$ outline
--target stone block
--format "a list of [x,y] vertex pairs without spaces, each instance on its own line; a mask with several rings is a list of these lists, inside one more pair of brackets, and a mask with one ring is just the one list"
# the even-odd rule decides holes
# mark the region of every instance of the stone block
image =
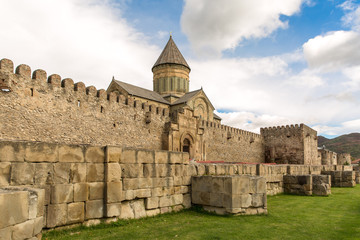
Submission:
[[183,197],[183,204],[184,208],[190,208],[191,206],[191,195],[189,194],[184,194]]
[[84,221],[83,225],[87,227],[96,226],[94,225],[99,225],[101,222],[101,220],[99,219],[92,219]]
[[131,200],[135,199],[135,195],[134,190],[125,190],[127,191],[123,191],[123,196],[124,200]]
[[25,161],[30,162],[57,162],[58,160],[58,144],[47,143],[39,142],[30,142],[26,144],[25,153]]
[[28,239],[32,237],[33,237],[34,227],[34,221],[32,220],[27,221],[22,223],[20,223],[12,227],[12,239],[15,240],[19,240]]
[[159,198],[157,197],[152,197],[150,198],[146,198],[145,201],[145,205],[146,209],[154,209],[159,207]]
[[225,167],[227,166],[219,164],[217,165],[216,166],[216,175],[225,175],[226,173],[226,169]]
[[74,191],[74,201],[76,202],[87,201],[88,199],[89,190],[88,185],[87,183],[76,183],[73,185]]
[[73,185],[71,184],[56,184],[58,185],[53,185],[51,188],[51,202],[52,204],[67,203],[72,202],[74,201],[73,194]]
[[163,196],[159,198],[159,207],[167,207],[172,205],[171,198],[171,196]]
[[199,165],[195,165],[197,169],[197,175],[200,176],[205,175],[206,171],[205,170],[205,166],[201,164],[197,164]]
[[93,200],[91,201],[86,201],[86,219],[101,218],[104,216],[104,205],[103,200]]
[[211,176],[200,176],[198,177],[192,177],[192,182],[191,187],[192,185],[192,191],[205,192],[211,192]]
[[70,175],[71,167],[71,163],[55,163],[54,165],[54,169],[53,182],[56,184],[69,183],[70,181]]
[[106,168],[106,181],[109,182],[121,182],[121,174],[122,172],[120,164],[116,163],[107,163]]
[[11,167],[11,185],[34,185],[35,165],[31,163],[13,163]]
[[127,164],[135,164],[136,162],[136,151],[133,149],[123,149],[121,156],[121,158],[120,163]]
[[151,197],[151,189],[136,189],[138,190],[134,190],[134,194],[136,198],[146,198]]
[[86,182],[86,173],[87,175],[86,168],[86,163],[73,163],[71,164],[70,175],[70,182],[74,183],[81,182]]
[[146,217],[146,213],[144,205],[144,201],[142,200],[139,200],[131,202],[131,206],[134,212],[134,216],[136,219],[144,217]]
[[123,179],[123,189],[126,190],[134,190],[139,188],[139,180],[136,178],[130,179],[132,178],[127,178]]
[[175,176],[180,177],[184,176],[185,175],[184,172],[184,167],[185,165],[176,164],[175,167]]
[[241,203],[241,207],[244,208],[250,208],[248,207],[252,206],[252,195],[250,194],[243,194],[239,195],[235,195],[234,199],[240,199]]
[[95,200],[104,199],[104,196],[105,186],[103,182],[94,182],[92,183],[88,183],[89,189],[89,200]]
[[181,186],[183,183],[183,177],[179,176],[178,177],[174,176],[173,178],[173,182],[174,186]]
[[206,164],[205,167],[205,174],[208,175],[215,175],[216,173],[216,166],[213,164]]
[[109,217],[117,217],[121,215],[121,211],[122,205],[121,203],[110,203],[112,204],[107,204],[106,209],[106,216]]
[[33,235],[35,235],[40,234],[43,228],[44,224],[43,225],[44,219],[44,218],[45,217],[41,216],[36,218],[33,220]]
[[170,153],[169,158],[169,163],[174,164],[179,163],[183,163],[183,158],[182,153],[178,152],[170,152],[169,155]]
[[143,164],[143,177],[147,178],[156,177],[156,171],[157,169],[155,168],[155,164]]
[[183,195],[181,194],[174,194],[176,195],[172,195],[171,198],[171,204],[174,205],[179,205],[183,203]]
[[160,164],[165,164],[169,163],[169,153],[166,151],[155,151],[155,163]]
[[45,191],[44,189],[32,188],[27,188],[27,190],[29,194],[29,219],[34,219],[38,217],[43,216],[44,211],[45,197]]
[[217,178],[212,178],[210,182],[210,191],[214,193],[225,193],[225,186],[224,181],[225,183],[225,178],[219,177],[215,177]]
[[53,227],[65,225],[67,221],[67,204],[49,204],[47,208],[47,223],[46,227],[49,228],[53,228]]
[[139,178],[138,180],[139,188],[144,189],[148,188],[152,188],[152,178]]
[[153,165],[154,161],[154,151],[144,150],[138,150],[137,153],[137,162],[140,163],[149,163],[147,164],[152,163]]
[[196,176],[197,174],[197,169],[195,165],[194,164],[190,164],[188,165],[184,165],[185,167],[184,175],[187,176]]
[[163,214],[168,213],[172,211],[171,207],[163,207],[161,208],[160,209],[160,213]]
[[[91,163],[103,163],[105,160],[104,147],[90,146],[85,148],[85,161]],[[118,162],[119,160],[113,154],[111,161],[113,161]],[[120,156],[117,157],[120,158]],[[121,148],[120,149],[121,151]]]
[[[173,175],[168,174],[168,169],[167,164],[154,164],[155,176],[152,177],[162,177],[171,176]],[[145,168],[144,171],[145,173]]]
[[254,207],[260,207],[264,206],[264,194],[252,194],[252,202],[251,206]]
[[10,162],[0,162],[0,187],[3,186],[8,186],[10,183],[10,166],[11,166]]
[[211,192],[210,195],[210,205],[212,206],[219,207],[223,207],[224,205],[224,194],[219,192],[218,193],[214,192]]
[[189,153],[185,152],[182,152],[182,163],[185,164],[189,164],[190,160],[190,158]]
[[112,203],[121,202],[122,198],[122,182],[108,182],[106,188],[107,194],[106,193],[107,203]]
[[59,153],[59,162],[64,162],[77,163],[84,162],[84,150],[82,146],[78,145],[60,145],[58,149]]
[[12,238],[12,231],[11,227],[7,227],[7,228],[0,229],[0,239],[9,240]]
[[197,204],[206,205],[210,205],[210,192],[200,192],[192,191],[191,200],[192,198],[192,203]]
[[16,224],[23,222],[27,220],[29,215],[28,196],[28,192],[24,191],[11,191],[1,192],[0,190],[0,204],[1,208],[0,221],[0,229]]
[[123,164],[121,165],[122,171],[122,176],[126,178],[136,178],[143,177],[143,164]]
[[158,209],[154,209],[148,210],[146,212],[147,217],[152,217],[157,215],[160,214],[160,209],[156,208]]
[[67,224],[80,223],[84,221],[85,210],[84,206],[84,202],[74,202],[76,203],[72,203],[68,204],[68,211],[67,220]]
[[35,185],[42,185],[53,184],[53,174],[54,176],[53,168],[53,164],[51,163],[36,163],[35,166]]
[[159,187],[151,189],[151,195],[152,197],[163,196],[163,189],[162,187]]
[[130,202],[125,202],[121,204],[121,211],[120,218],[123,219],[133,219],[134,217],[134,212],[130,204]]
[[[225,182],[225,188],[226,192],[234,194],[245,194],[250,192],[250,181],[249,176],[241,176],[231,179],[226,179]],[[228,188],[229,184],[228,186],[229,181],[233,183],[232,184],[231,190]]]
[[103,182],[104,180],[104,164],[99,164],[87,163],[87,182]]
[[24,162],[25,154],[25,143],[19,142],[6,142],[6,141],[0,143],[0,162]]

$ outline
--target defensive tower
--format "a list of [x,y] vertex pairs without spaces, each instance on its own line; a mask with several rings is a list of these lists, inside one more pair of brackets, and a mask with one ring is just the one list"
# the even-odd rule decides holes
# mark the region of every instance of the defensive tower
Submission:
[[186,61],[177,47],[171,35],[164,49],[154,65],[152,69],[153,75],[153,90],[161,95],[171,103],[175,101],[189,91],[189,78],[190,68]]

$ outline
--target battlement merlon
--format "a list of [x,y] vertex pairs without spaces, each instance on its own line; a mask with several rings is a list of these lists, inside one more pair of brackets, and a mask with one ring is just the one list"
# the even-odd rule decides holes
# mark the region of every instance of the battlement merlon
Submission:
[[296,135],[303,134],[305,138],[307,136],[312,136],[317,139],[317,131],[302,123],[300,124],[282,126],[278,126],[261,128],[260,130],[260,134],[265,137],[282,135],[285,134],[292,134]]

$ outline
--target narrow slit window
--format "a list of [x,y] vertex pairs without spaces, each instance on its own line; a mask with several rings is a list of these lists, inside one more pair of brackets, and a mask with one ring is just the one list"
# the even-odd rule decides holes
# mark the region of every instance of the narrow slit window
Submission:
[[79,99],[77,102],[77,106],[80,107],[81,105],[81,103]]
[[33,88],[30,88],[30,95],[33,96],[34,95],[34,91]]
[[100,112],[103,113],[105,112],[103,111],[105,111],[103,106],[101,106]]

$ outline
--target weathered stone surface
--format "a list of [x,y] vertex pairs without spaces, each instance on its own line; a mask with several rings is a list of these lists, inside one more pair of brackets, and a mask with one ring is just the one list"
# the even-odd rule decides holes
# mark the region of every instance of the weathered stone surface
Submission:
[[147,178],[156,177],[157,175],[157,170],[155,166],[157,165],[153,164],[144,164],[143,167],[143,177]]
[[183,197],[183,204],[184,208],[190,208],[191,206],[191,195],[189,194],[184,194]]
[[153,183],[151,178],[138,178],[139,189],[140,188],[142,189],[151,188]]
[[121,156],[120,164],[121,163],[126,164],[132,164],[136,163],[136,151],[132,149],[123,149]]
[[110,163],[110,162],[114,163],[118,163],[121,162],[122,150],[122,148],[113,146],[107,146],[105,150],[106,152],[106,162]]
[[82,146],[76,145],[60,145],[58,149],[59,153],[59,162],[68,162],[77,163],[84,162],[84,150]]
[[73,185],[71,184],[58,184],[53,186],[52,185],[51,196],[51,203],[53,204],[64,203],[73,202],[74,199],[73,194]]
[[152,151],[140,150],[138,151],[137,152],[137,162],[140,163],[154,163],[154,152]]
[[34,183],[35,165],[31,163],[13,163],[11,169],[11,185],[31,185]]
[[171,205],[179,205],[183,203],[183,195],[181,194],[174,194],[176,195],[172,195],[171,198]]
[[28,220],[28,221],[21,223],[18,224],[12,227],[12,239],[15,240],[20,240],[27,239],[33,237],[34,227],[34,221],[32,220]]
[[11,227],[7,227],[7,228],[0,229],[0,239],[5,239],[3,240],[11,239],[12,235],[12,231]]
[[121,215],[121,203],[110,203],[112,204],[107,204],[106,209],[106,216],[109,217],[117,217]]
[[67,204],[65,203],[63,204],[54,204],[48,205],[47,210],[47,228],[53,228],[53,227],[65,225],[67,221]]
[[71,164],[70,177],[70,182],[74,183],[81,182],[85,182],[86,180],[86,163],[73,163]]
[[41,232],[43,228],[43,223],[44,219],[43,221],[44,217],[42,216],[38,217],[33,220],[34,229],[33,234],[35,236],[40,233],[41,233]]
[[125,202],[121,204],[121,211],[120,218],[123,219],[133,219],[134,217],[134,212],[130,204],[130,202]]
[[124,190],[134,190],[139,188],[139,182],[138,178],[128,179],[130,178],[125,178],[123,181],[124,186]]
[[145,205],[146,209],[154,209],[159,207],[159,198],[157,197],[152,197],[150,198],[146,198],[145,201]]
[[45,143],[35,142],[30,142],[26,144],[25,155],[25,161],[30,162],[57,162],[58,158],[58,145],[56,144]]
[[87,181],[90,182],[103,182],[104,180],[104,164],[99,164],[87,163]]
[[169,155],[169,163],[173,164],[178,163],[183,163],[183,158],[182,153],[176,152],[170,152]]
[[149,189],[136,189],[138,190],[134,190],[134,196],[137,198],[144,198],[151,197],[151,190]]
[[89,190],[88,185],[87,183],[76,183],[72,186],[74,186],[74,201],[76,202],[83,201],[87,201],[88,199]]
[[0,162],[0,187],[3,186],[8,186],[10,183],[10,168],[11,164],[9,163]]
[[44,211],[45,197],[45,190],[43,189],[27,188],[27,190],[29,193],[29,219],[33,219],[38,217],[43,216]]
[[74,202],[76,203],[72,203],[68,204],[68,208],[67,223],[69,224],[76,223],[80,223],[84,221],[85,210],[84,203],[85,202]]
[[104,205],[103,200],[95,200],[91,201],[86,201],[86,219],[98,218],[102,218],[104,214]]
[[159,207],[167,207],[172,205],[171,198],[171,196],[163,196],[159,198]]
[[[86,148],[85,153],[85,160],[86,162],[95,163],[101,163],[105,161],[105,159],[104,148],[100,147],[90,146]],[[120,149],[121,151],[121,148]]]
[[102,199],[104,198],[104,194],[105,186],[103,182],[94,182],[92,183],[88,183],[89,189],[89,200],[97,200]]
[[160,209],[157,208],[157,209],[146,210],[146,215],[149,217],[155,216],[159,214],[160,214]]
[[120,164],[116,163],[108,163],[106,167],[107,171],[106,181],[109,182],[120,182],[121,180],[121,174],[122,172]]
[[122,182],[109,182],[108,181],[106,190],[107,192],[107,203],[112,203],[121,202],[122,198]]
[[70,177],[71,163],[55,163],[54,166],[54,171],[53,182],[56,184],[70,183]]
[[0,229],[16,224],[26,221],[28,219],[29,213],[28,192],[24,191],[0,191],[0,204],[1,208],[0,221]]
[[11,142],[3,141],[5,142],[0,142],[0,162],[23,162],[25,157],[25,144],[21,142]]
[[125,190],[127,191],[123,191],[123,200],[133,200],[135,197],[134,190]]
[[144,205],[144,201],[142,200],[139,200],[131,202],[131,206],[134,212],[134,218],[139,218],[146,217],[146,213]]
[[123,164],[121,165],[122,169],[122,176],[126,178],[136,178],[143,177],[143,164]]
[[166,151],[155,151],[155,163],[164,164],[169,162],[169,153]]
[[40,185],[53,184],[53,174],[54,176],[53,169],[53,164],[51,163],[36,163],[35,166],[35,185]]

